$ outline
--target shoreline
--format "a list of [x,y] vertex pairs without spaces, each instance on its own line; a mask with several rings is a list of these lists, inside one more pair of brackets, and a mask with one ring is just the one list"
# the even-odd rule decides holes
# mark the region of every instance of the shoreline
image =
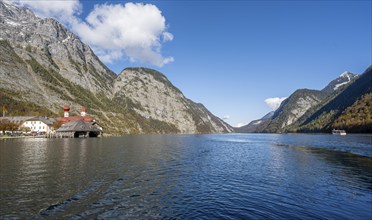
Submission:
[[13,139],[19,139],[34,138],[48,138],[44,136],[0,136],[0,140]]
[[[150,133],[146,134],[144,133],[142,134],[124,134],[120,135],[110,134],[106,134],[103,136],[97,138],[101,138],[120,137],[128,136],[137,135],[230,135],[228,134],[235,135],[260,135],[264,134],[271,135],[334,135],[331,133],[202,133],[204,134],[196,133],[192,134],[192,133],[183,134],[181,133],[177,134],[177,133],[162,134]],[[39,136],[0,136],[0,140],[15,139],[40,138],[53,139],[56,137],[50,137],[43,135]],[[357,135],[368,136],[372,136],[372,133],[349,133],[346,135]],[[88,138],[90,137],[85,137]]]

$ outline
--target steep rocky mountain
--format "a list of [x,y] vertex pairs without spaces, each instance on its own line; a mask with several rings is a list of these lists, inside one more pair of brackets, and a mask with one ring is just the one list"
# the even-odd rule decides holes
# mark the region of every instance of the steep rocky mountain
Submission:
[[88,107],[88,112],[105,128],[105,132],[116,134],[133,133],[213,133],[232,132],[233,130],[230,126],[212,114],[201,104],[195,103],[188,99],[161,73],[153,70],[142,68],[129,68],[122,71],[118,76],[107,68],[97,57],[90,47],[81,42],[79,38],[55,20],[49,18],[43,19],[36,17],[31,10],[25,9],[0,1],[0,105],[6,105],[9,111],[8,115],[38,115],[61,116],[61,107],[66,104],[71,105],[71,112],[77,114],[82,105]]
[[[96,94],[100,92],[109,93],[112,89],[112,84],[117,75],[104,66],[89,47],[81,42],[77,36],[70,32],[54,19],[41,19],[37,17],[28,9],[19,8],[15,6],[4,2],[0,2],[0,38],[7,41],[18,56],[30,66],[31,66],[34,60],[47,70],[56,72],[64,78]],[[11,69],[8,71],[17,71],[17,69]],[[18,76],[22,78],[24,74]],[[31,76],[26,74],[26,78]]]
[[251,121],[250,123],[246,125],[241,127],[235,128],[235,131],[239,133],[256,133],[261,132],[265,129],[266,129],[271,120],[274,115],[275,112],[273,111],[267,114],[260,119]]
[[266,115],[261,118],[261,120],[268,120],[272,119],[275,113],[275,111],[272,111],[266,114]]
[[271,133],[280,131],[293,123],[305,113],[308,109],[316,105],[320,102],[325,98],[325,94],[320,91],[314,90],[305,89],[301,89],[294,92],[291,96],[284,100],[280,106],[275,112],[271,120],[268,124],[268,126],[262,131]]
[[302,117],[308,117],[309,112],[312,112],[312,110],[317,108],[332,99],[345,89],[346,87],[354,82],[358,75],[345,71],[339,77],[329,83],[325,88],[320,91],[316,90],[300,89],[294,92],[290,97],[283,101],[279,108],[275,112],[273,118],[264,131],[267,132],[284,132],[288,131],[288,127],[294,124]]
[[186,98],[179,89],[172,85],[168,79],[164,75],[157,71],[145,68],[127,68],[122,71],[116,79],[114,85],[114,99],[123,106],[131,105],[130,109],[143,118],[148,119],[162,121],[168,124],[176,125],[176,128],[183,133],[196,133],[200,132],[204,133],[215,132],[219,133],[226,132],[233,132],[232,128],[221,120],[209,112],[202,104],[198,104]]
[[316,109],[316,111],[312,111],[310,115],[305,118],[301,118],[296,126],[290,129],[294,131],[307,132],[328,132],[334,129],[345,129],[349,132],[371,132],[372,112],[371,98],[372,88],[372,66],[370,66],[361,76],[357,78],[348,86],[334,97],[323,102]]
[[358,75],[345,71],[337,78],[329,83],[325,88],[321,90],[326,96],[332,95],[333,93],[341,88],[346,85],[353,81]]
[[359,77],[358,75],[348,72],[344,72],[339,77],[332,81],[322,90],[317,90],[301,89],[297,90],[285,100],[281,104],[279,108],[274,113],[271,119],[265,121],[259,126],[250,126],[250,128],[247,132],[258,132],[271,133],[297,131],[297,127],[302,123],[322,106],[332,100]]

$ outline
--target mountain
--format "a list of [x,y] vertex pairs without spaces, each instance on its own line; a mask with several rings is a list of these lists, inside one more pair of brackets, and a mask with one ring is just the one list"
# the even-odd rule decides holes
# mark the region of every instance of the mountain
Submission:
[[295,122],[299,118],[311,107],[317,105],[320,101],[324,99],[325,94],[320,91],[315,90],[303,89],[299,89],[281,103],[280,107],[275,111],[273,116],[267,126],[263,131],[266,132],[273,133],[278,132]]
[[323,89],[321,91],[327,96],[331,95],[336,91],[340,89],[342,89],[343,86],[345,86],[354,80],[358,75],[345,71],[339,77],[332,81]]
[[275,111],[272,111],[268,113],[261,118],[261,120],[267,120],[272,119],[275,113]]
[[106,133],[118,134],[135,133],[217,133],[232,132],[233,128],[211,113],[201,104],[195,103],[187,98],[161,73],[154,70],[142,68],[127,68],[117,75],[110,70],[101,62],[88,45],[84,44],[76,35],[70,32],[56,20],[48,18],[42,19],[35,16],[32,11],[0,1],[0,105],[8,107],[8,115],[45,115],[57,117],[62,115],[62,105],[70,104],[72,114],[79,114],[80,106],[86,106],[90,115],[96,118],[100,125],[104,127]]
[[149,120],[162,121],[168,124],[174,124],[181,133],[212,133],[232,132],[233,128],[212,114],[200,103],[195,103],[184,96],[181,91],[171,84],[169,80],[164,75],[157,71],[144,68],[127,68],[121,72],[114,82],[114,100],[126,107],[130,104],[129,108],[141,117]]
[[372,116],[371,94],[372,92],[372,66],[370,66],[362,75],[333,98],[319,106],[316,111],[307,117],[300,120],[300,122],[295,131],[306,132],[328,132],[334,129],[345,129],[349,132],[371,132]]
[[234,128],[236,133],[253,133],[262,132],[266,127],[267,129],[268,124],[274,115],[275,112],[273,111],[271,112],[270,112],[261,118],[260,119],[251,121],[250,123],[244,126],[236,128]]
[[[250,129],[244,131],[246,132],[261,132],[268,133],[289,132],[304,131],[297,128],[322,107],[327,104],[345,90],[350,85],[354,83],[358,79],[358,75],[348,72],[344,72],[337,78],[329,83],[324,89],[320,90],[301,89],[297,90],[281,103],[280,107],[276,110],[271,118],[258,126],[250,126]],[[253,123],[257,123],[254,120]]]
[[[23,67],[31,67],[35,70],[39,63],[46,71],[53,71],[71,82],[91,91],[96,94],[100,92],[110,93],[110,87],[117,75],[108,69],[96,56],[93,52],[90,47],[81,42],[77,36],[70,32],[59,23],[53,19],[41,19],[37,17],[28,9],[19,8],[15,6],[4,2],[0,2],[0,38],[8,42],[10,46],[19,57]],[[25,77],[34,81],[35,77],[31,77],[28,71],[22,71],[21,74],[10,74],[18,71],[17,68],[11,68],[9,74],[20,78]],[[49,76],[39,74],[44,78]],[[29,86],[29,89],[34,89]]]
[[372,133],[372,92],[369,92],[361,97],[352,105],[346,108],[336,120],[335,119],[330,128],[333,129],[342,129],[346,130],[350,132],[361,133]]

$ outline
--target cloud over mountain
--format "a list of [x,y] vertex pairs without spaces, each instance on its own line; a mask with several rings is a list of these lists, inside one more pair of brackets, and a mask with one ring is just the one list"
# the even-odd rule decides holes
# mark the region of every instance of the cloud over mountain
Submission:
[[70,1],[62,0],[47,1],[43,0],[32,0],[34,1],[26,0],[6,0],[6,2],[12,3],[20,6],[29,8],[39,16],[44,18],[48,17],[52,17],[66,24],[71,22],[76,19],[76,16],[81,13],[82,9],[82,5],[80,4],[79,0],[68,0]]
[[82,10],[82,6],[78,0],[64,1],[53,1],[53,3],[46,1],[40,1],[12,0],[13,3],[30,8],[38,15],[42,17],[53,17],[66,24],[76,33],[81,37],[83,41],[90,45],[102,61],[110,63],[116,60],[127,59],[133,62],[149,63],[160,67],[166,64],[174,61],[174,57],[166,57],[162,55],[161,51],[163,44],[173,40],[174,36],[165,29],[167,29],[166,20],[159,9],[155,5],[138,3],[114,4],[96,4],[93,9],[83,21],[78,16]]
[[275,109],[279,108],[280,104],[288,97],[275,97],[271,98],[268,98],[264,100],[267,105],[273,110],[277,110]]

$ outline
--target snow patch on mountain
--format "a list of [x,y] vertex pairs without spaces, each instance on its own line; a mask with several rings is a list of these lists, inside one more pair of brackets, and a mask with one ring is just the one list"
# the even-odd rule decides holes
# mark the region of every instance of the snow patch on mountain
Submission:
[[349,76],[351,73],[347,71],[345,71],[339,76],[342,77],[348,77],[350,80],[350,76]]
[[338,89],[342,86],[348,84],[351,80],[351,73],[347,71],[344,72],[340,75],[341,76],[339,77],[344,79],[340,79],[337,81],[343,80],[347,78],[347,81],[344,81],[335,85],[333,89],[333,90],[337,90]]
[[260,119],[259,121],[252,123],[255,125],[261,124],[262,122]]
[[340,88],[342,86],[350,82],[348,81],[346,82],[345,82],[338,84],[335,85],[334,90],[336,90]]

